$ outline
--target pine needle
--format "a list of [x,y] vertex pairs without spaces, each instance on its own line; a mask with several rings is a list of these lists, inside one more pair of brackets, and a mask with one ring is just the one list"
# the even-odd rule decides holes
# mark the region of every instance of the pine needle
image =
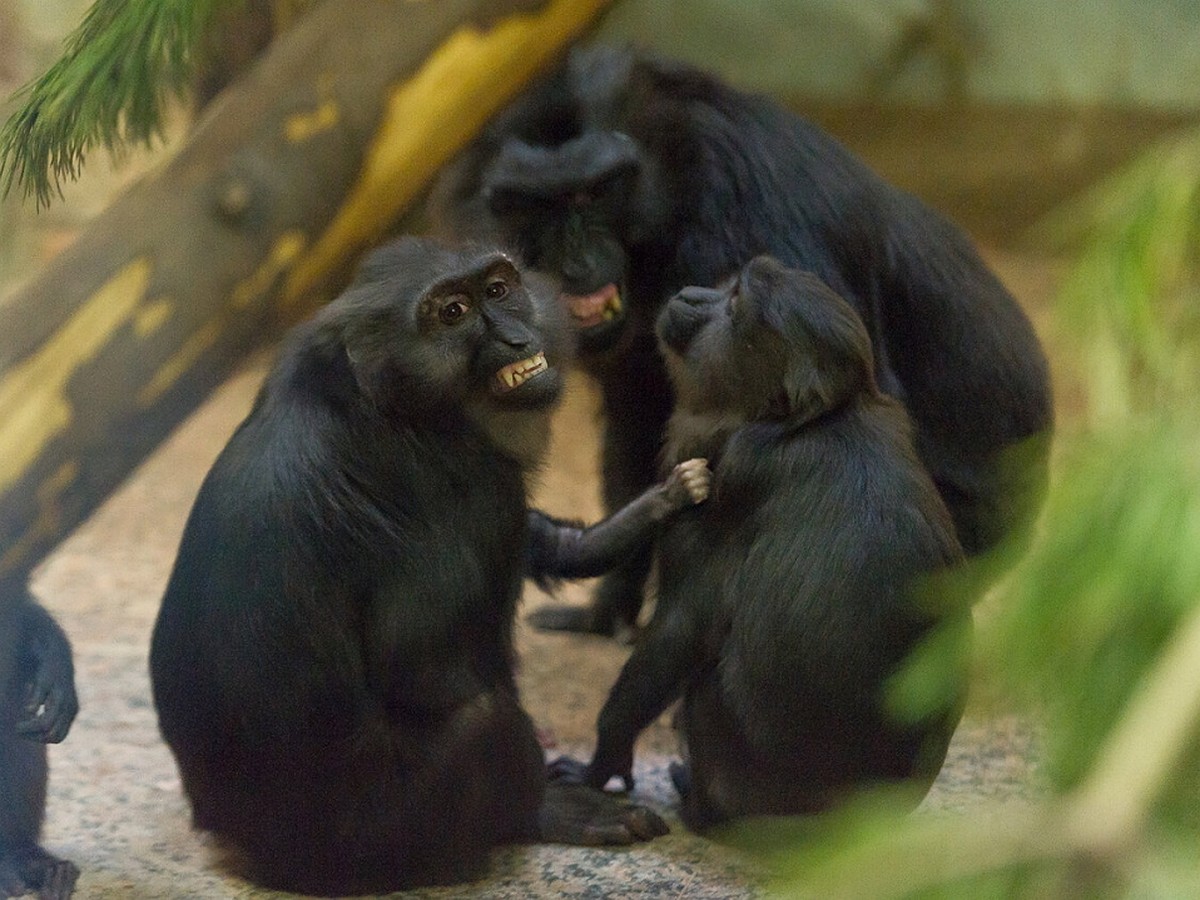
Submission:
[[165,103],[172,97],[182,97],[190,85],[202,36],[217,12],[246,0],[96,0],[75,32],[67,39],[63,55],[46,73],[20,90],[16,96],[18,107],[0,130],[0,193],[5,196],[18,184],[26,197],[35,196],[39,207],[48,206],[54,193],[61,197],[61,181],[77,177],[88,152],[101,144],[110,149],[131,144],[149,144],[162,134]]

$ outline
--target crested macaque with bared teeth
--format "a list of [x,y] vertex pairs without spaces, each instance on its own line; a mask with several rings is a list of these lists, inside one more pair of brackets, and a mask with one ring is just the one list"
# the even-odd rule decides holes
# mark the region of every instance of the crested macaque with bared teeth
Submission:
[[527,509],[525,479],[543,454],[568,340],[554,298],[503,253],[406,238],[374,251],[346,292],[291,335],[250,412],[213,465],[195,501],[154,629],[150,665],[161,733],[175,755],[197,827],[219,837],[236,871],[270,888],[321,894],[377,893],[482,876],[491,849],[502,843],[540,841],[621,845],[661,835],[666,828],[655,813],[588,788],[547,784],[542,752],[514,681],[513,616],[525,574],[592,575],[646,543],[667,516],[704,498],[708,473],[700,462],[687,462],[605,522],[584,529]]
[[[1046,470],[1052,407],[1048,365],[1028,318],[959,229],[913,196],[883,181],[830,135],[770,99],[742,92],[691,66],[627,49],[594,46],[574,49],[562,66],[512,103],[446,171],[432,194],[431,216],[439,231],[512,245],[530,266],[562,278],[561,300],[579,336],[579,361],[600,387],[604,414],[603,493],[608,509],[618,509],[654,481],[676,399],[654,336],[655,320],[668,299],[686,285],[714,287],[761,253],[815,273],[855,309],[871,338],[876,381],[883,392],[902,403],[914,422],[916,451],[945,501],[967,554],[981,554],[1020,533],[1037,506]],[[652,557],[649,547],[603,578],[589,607],[547,606],[529,616],[537,627],[614,634],[636,626]]]

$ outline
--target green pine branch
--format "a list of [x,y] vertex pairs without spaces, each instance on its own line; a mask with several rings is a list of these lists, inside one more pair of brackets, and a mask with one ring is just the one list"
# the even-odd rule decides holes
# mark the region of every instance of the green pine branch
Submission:
[[96,0],[75,32],[67,40],[63,56],[44,74],[16,94],[17,108],[0,131],[0,192],[6,195],[19,184],[26,196],[35,195],[39,207],[48,205],[54,192],[61,196],[61,180],[76,178],[89,151],[101,144],[111,149],[128,144],[147,144],[161,135],[165,102],[186,93],[197,63],[197,48],[216,13],[246,0]]

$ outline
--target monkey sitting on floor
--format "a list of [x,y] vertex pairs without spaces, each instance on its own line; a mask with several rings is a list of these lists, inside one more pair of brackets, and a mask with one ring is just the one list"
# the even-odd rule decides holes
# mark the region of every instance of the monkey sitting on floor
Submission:
[[197,827],[217,834],[239,872],[270,888],[321,894],[373,893],[480,878],[492,847],[511,842],[632,843],[666,832],[658,815],[586,787],[547,785],[543,755],[529,717],[519,704],[513,671],[513,617],[527,566],[572,576],[593,574],[647,540],[666,515],[703,497],[707,470],[691,463],[591,530],[574,528],[527,509],[525,477],[543,453],[567,339],[552,295],[530,284],[506,255],[406,238],[376,250],[346,293],[293,333],[251,410],[208,474],[191,513],[152,637],[151,673],[161,732],[175,755]]
[[50,614],[30,597],[23,584],[9,584],[0,588],[0,899],[36,892],[40,900],[66,900],[72,893],[80,870],[72,863],[53,856],[37,844],[45,807],[48,768],[46,744],[63,741],[78,711],[71,647],[65,634]]
[[665,525],[659,542],[660,592],[655,613],[598,716],[597,748],[589,765],[564,757],[551,765],[559,779],[602,787],[615,775],[630,785],[635,737],[680,695],[678,720],[687,761],[673,769],[686,823],[695,830],[748,815],[813,813],[828,807],[854,787],[905,780],[926,791],[940,768],[962,708],[958,701],[916,725],[901,723],[885,707],[885,683],[938,617],[913,596],[922,577],[957,563],[963,557],[951,518],[913,447],[913,427],[901,404],[881,392],[874,379],[870,338],[852,307],[814,275],[757,256],[723,289],[686,288],[668,302],[657,323],[658,335],[678,399],[668,430],[667,460],[706,455],[714,470],[708,502],[682,512]]

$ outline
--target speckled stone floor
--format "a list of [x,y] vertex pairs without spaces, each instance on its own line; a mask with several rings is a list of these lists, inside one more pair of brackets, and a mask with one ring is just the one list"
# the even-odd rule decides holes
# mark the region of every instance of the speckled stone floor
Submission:
[[[52,851],[75,861],[83,871],[76,894],[81,898],[254,898],[274,896],[220,872],[209,844],[192,830],[171,755],[159,737],[150,698],[146,660],[150,629],[192,498],[213,458],[248,409],[266,364],[260,360],[225,385],[101,510],[41,567],[33,590],[56,615],[73,640],[82,710],[66,743],[52,748],[52,774],[45,842]],[[763,891],[761,872],[729,850],[685,832],[674,813],[677,801],[665,773],[675,742],[665,716],[645,733],[639,746],[636,797],[665,812],[672,824],[672,834],[633,849],[601,850],[539,845],[499,853],[490,879],[458,888],[421,891],[412,896],[435,898],[664,897],[731,898],[756,896]],[[538,725],[558,741],[551,753],[588,750],[596,713],[628,650],[612,642],[594,638],[539,634],[519,628],[524,703]],[[1029,730],[1011,718],[988,719],[969,714],[954,741],[946,766],[925,804],[928,809],[967,810],[989,799],[1020,801],[1035,788],[1034,753]],[[595,396],[582,379],[574,378],[557,424],[551,464],[542,477],[535,499],[553,512],[591,520],[600,511],[596,495]],[[563,593],[583,603],[588,587],[572,584]],[[545,600],[530,586],[524,599],[526,611]],[[1039,276],[1013,286],[1040,292]]]

